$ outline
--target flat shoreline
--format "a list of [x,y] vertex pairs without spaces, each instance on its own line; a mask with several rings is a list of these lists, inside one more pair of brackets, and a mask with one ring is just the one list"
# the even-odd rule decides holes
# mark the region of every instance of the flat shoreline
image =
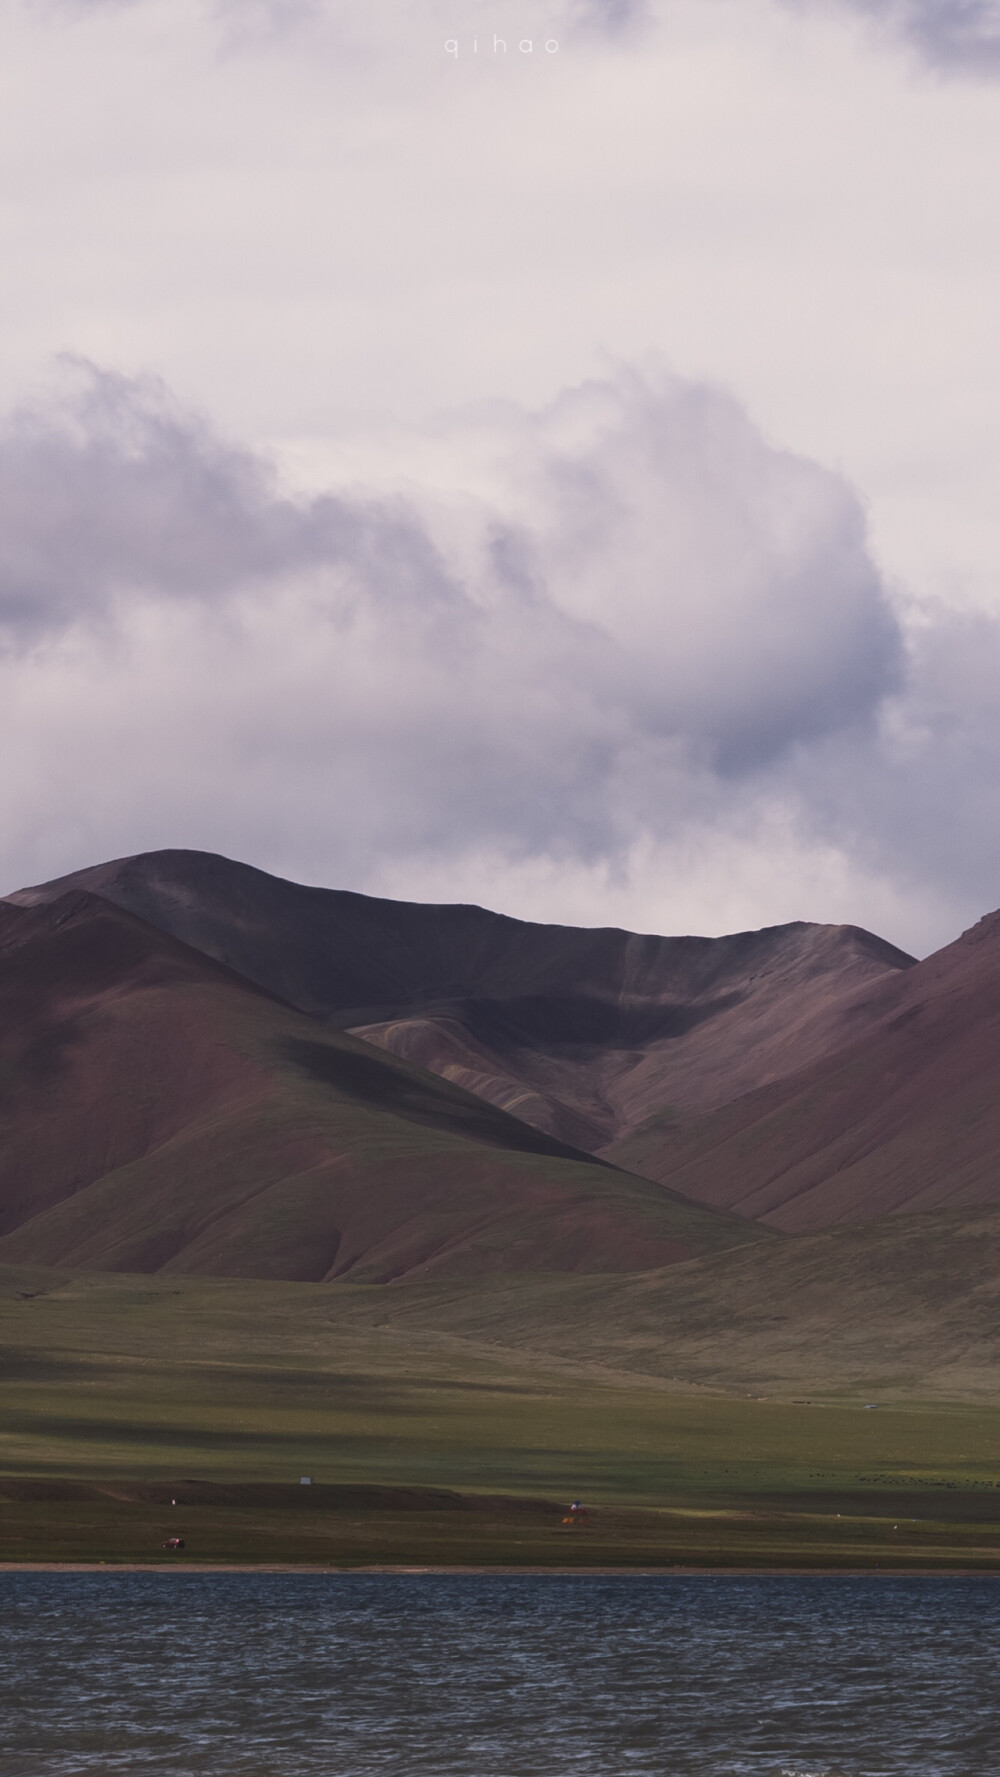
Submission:
[[783,1577],[840,1578],[847,1577],[911,1578],[1000,1577],[1000,1565],[932,1568],[896,1566],[846,1567],[686,1566],[682,1565],[624,1566],[452,1565],[351,1565],[295,1563],[226,1563],[118,1562],[101,1560],[88,1562],[0,1562],[0,1573],[157,1573],[203,1574],[260,1573],[324,1575],[334,1577],[349,1575],[524,1576],[580,1578],[585,1577]]

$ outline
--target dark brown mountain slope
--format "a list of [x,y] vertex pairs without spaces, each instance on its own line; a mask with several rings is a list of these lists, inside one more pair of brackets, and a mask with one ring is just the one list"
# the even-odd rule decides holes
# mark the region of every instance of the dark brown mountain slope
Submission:
[[612,929],[587,930],[525,923],[470,906],[426,906],[299,886],[208,853],[164,851],[108,863],[12,896],[17,905],[41,905],[72,888],[89,889],[232,967],[285,1000],[445,1077],[576,1146],[595,1152],[632,1131],[655,1110],[705,1111],[839,1047],[867,1016],[854,990],[910,967],[913,959],[859,928],[795,924],[717,939],[642,936]]
[[999,911],[983,919],[956,942],[910,969],[859,991],[855,1004],[863,1034],[834,1054],[709,1115],[682,1132],[661,1115],[609,1151],[618,1160],[709,1204],[755,1217],[789,1232],[805,1232],[888,1214],[1000,1204],[1000,915]]
[[586,1157],[432,1075],[317,1023],[170,936],[91,894],[71,893],[37,909],[0,904],[0,1259],[13,1263],[302,1279],[474,1273],[495,1269],[597,1270],[656,1266],[760,1233]]

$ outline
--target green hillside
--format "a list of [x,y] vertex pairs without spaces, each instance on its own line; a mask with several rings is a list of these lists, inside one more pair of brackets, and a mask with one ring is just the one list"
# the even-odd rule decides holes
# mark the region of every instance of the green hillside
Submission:
[[[0,1558],[154,1559],[177,1497],[194,1559],[453,1562],[976,1565],[1000,1563],[1000,1391],[969,1371],[966,1400],[941,1398],[889,1347],[879,1360],[880,1325],[904,1336],[922,1287],[888,1300],[871,1328],[867,1372],[881,1404],[873,1412],[852,1380],[832,1373],[838,1337],[828,1307],[838,1287],[837,1264],[827,1278],[828,1310],[808,1326],[822,1255],[806,1241],[783,1340],[800,1344],[796,1389],[763,1400],[745,1387],[761,1356],[746,1341],[765,1294],[734,1296],[734,1254],[639,1278],[522,1278],[381,1286],[113,1276],[7,1267],[0,1276]],[[678,1343],[665,1307],[671,1286],[683,1281],[675,1313],[689,1320],[696,1287],[702,1291],[701,1353]],[[597,1515],[585,1533],[565,1531],[555,1507],[581,1495]],[[399,1507],[398,1489],[445,1489],[464,1498]],[[879,1258],[841,1305],[843,1326],[877,1280]],[[985,1233],[956,1237],[956,1270]],[[764,1264],[787,1263],[791,1241],[759,1254]],[[858,1270],[858,1250],[840,1255],[841,1279]],[[960,1305],[940,1309],[958,1339]],[[715,1385],[697,1380],[714,1348]],[[324,1489],[389,1489],[362,1497]],[[719,1270],[713,1310],[707,1278]],[[299,1475],[314,1480],[307,1506]]]

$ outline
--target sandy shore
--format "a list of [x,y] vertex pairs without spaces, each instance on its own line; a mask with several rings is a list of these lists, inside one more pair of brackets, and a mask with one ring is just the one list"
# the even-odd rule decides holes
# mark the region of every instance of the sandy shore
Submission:
[[822,1578],[867,1577],[893,1578],[1000,1577],[1000,1566],[922,1568],[897,1566],[855,1568],[837,1567],[691,1567],[680,1565],[649,1566],[495,1566],[353,1565],[292,1563],[94,1562],[37,1562],[0,1562],[0,1573],[177,1573],[192,1574],[263,1573],[329,1575],[425,1575],[526,1576],[579,1578],[584,1577],[811,1577]]

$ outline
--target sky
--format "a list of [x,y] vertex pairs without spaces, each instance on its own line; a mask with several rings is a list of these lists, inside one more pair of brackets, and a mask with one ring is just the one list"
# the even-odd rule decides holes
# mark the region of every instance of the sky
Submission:
[[961,0],[0,0],[0,892],[131,852],[181,845],[221,852],[298,880],[415,900],[476,901],[525,918],[712,934],[799,919],[854,922],[925,955],[1000,903],[1000,3]]

